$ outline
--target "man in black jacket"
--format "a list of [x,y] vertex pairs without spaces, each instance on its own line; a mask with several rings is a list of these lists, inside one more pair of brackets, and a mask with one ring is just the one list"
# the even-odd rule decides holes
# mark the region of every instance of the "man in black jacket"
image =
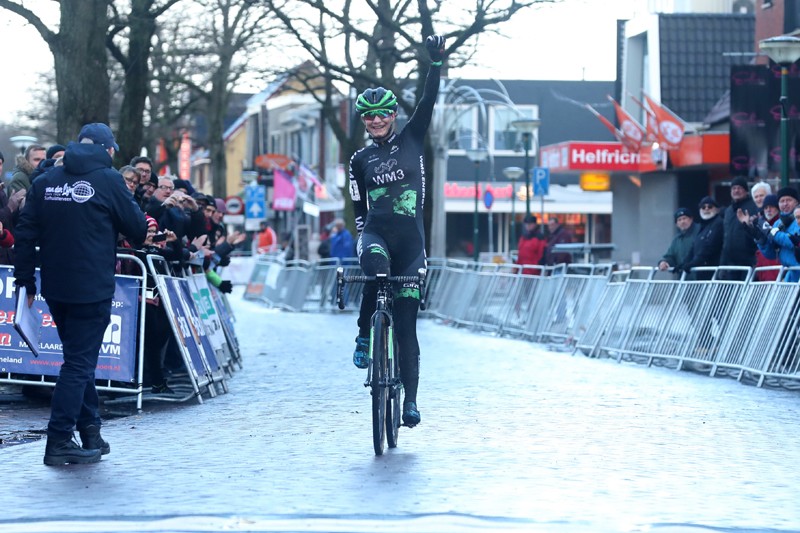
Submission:
[[713,198],[706,196],[699,202],[700,224],[701,229],[694,240],[687,261],[676,268],[676,273],[687,272],[687,279],[708,280],[713,276],[712,272],[690,272],[695,267],[718,266],[723,242],[723,223],[719,213],[719,206]]
[[[722,249],[719,266],[745,266],[754,268],[756,261],[756,246],[752,237],[748,232],[745,226],[740,223],[737,214],[740,209],[751,216],[757,216],[758,208],[750,197],[746,177],[737,177],[732,180],[730,191],[732,203],[723,210],[722,214],[724,232]],[[721,269],[718,275],[718,279],[735,280],[742,280],[746,279],[747,272]]]
[[[26,287],[30,307],[36,294],[35,271],[35,246],[40,246],[41,290],[54,320],[62,343],[64,360],[53,394],[44,463],[50,465],[98,462],[111,448],[100,436],[99,402],[93,379],[104,334],[110,320],[111,304],[115,289],[116,242],[119,233],[138,243],[144,240],[147,229],[143,213],[135,203],[120,174],[112,168],[112,157],[119,148],[110,129],[106,124],[92,123],[82,127],[77,143],[69,143],[64,156],[64,165],[53,168],[38,178],[32,185],[15,231],[16,245],[15,273],[16,285]],[[73,439],[76,426],[81,437],[82,448]]]

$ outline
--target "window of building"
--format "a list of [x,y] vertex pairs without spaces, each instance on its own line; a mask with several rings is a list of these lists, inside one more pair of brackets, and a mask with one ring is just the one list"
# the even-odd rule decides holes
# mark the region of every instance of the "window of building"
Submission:
[[797,36],[800,31],[800,0],[786,0],[784,8],[785,11],[784,16],[784,34]]
[[[525,118],[538,119],[538,105],[520,105],[515,109],[504,106],[491,106],[490,111],[489,124],[490,138],[489,149],[495,155],[511,155],[522,149],[520,132],[512,126],[513,121]],[[535,155],[537,149],[536,143],[532,143],[530,155]],[[534,137],[539,133],[534,132]]]
[[474,148],[478,147],[480,137],[478,134],[478,121],[477,108],[474,106],[468,106],[447,106],[445,113],[446,126],[448,130],[447,138],[449,153],[453,155],[462,155],[466,149]]

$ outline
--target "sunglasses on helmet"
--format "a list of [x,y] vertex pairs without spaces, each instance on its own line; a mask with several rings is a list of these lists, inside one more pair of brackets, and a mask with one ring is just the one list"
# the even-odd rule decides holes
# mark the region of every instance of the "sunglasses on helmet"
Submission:
[[365,118],[369,118],[378,117],[385,118],[395,113],[391,110],[385,109],[380,109],[376,110],[372,110],[361,113],[361,117]]

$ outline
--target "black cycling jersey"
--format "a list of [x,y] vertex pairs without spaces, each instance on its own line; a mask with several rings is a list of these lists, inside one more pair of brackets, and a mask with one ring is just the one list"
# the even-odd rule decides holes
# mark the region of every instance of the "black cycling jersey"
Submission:
[[[354,205],[356,228],[360,236],[365,229],[382,236],[391,245],[396,243],[424,250],[423,212],[425,191],[424,139],[430,123],[439,88],[440,67],[432,66],[428,73],[423,94],[415,111],[407,124],[400,133],[393,133],[384,141],[376,142],[359,150],[351,157],[349,170],[350,192]],[[394,271],[392,275],[404,275]]]

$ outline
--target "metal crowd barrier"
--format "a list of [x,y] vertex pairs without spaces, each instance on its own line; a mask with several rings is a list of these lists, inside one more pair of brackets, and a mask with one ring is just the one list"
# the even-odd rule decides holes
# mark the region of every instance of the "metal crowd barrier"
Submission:
[[[127,253],[117,253],[117,259],[137,265],[139,274],[117,274],[110,323],[105,333],[95,374],[96,388],[101,391],[115,393],[120,397],[105,401],[112,404],[135,401],[137,409],[141,410],[143,400],[185,401],[195,397],[201,404],[204,391],[213,397],[217,394],[216,385],[227,391],[225,380],[237,366],[241,367],[241,356],[233,327],[234,319],[224,294],[209,285],[202,270],[194,274],[189,271],[177,274],[158,256],[148,256],[147,265],[135,256]],[[13,267],[0,264],[0,284],[6,290],[0,291],[0,312],[8,319],[0,321],[0,383],[54,387],[63,359],[60,340],[44,299],[38,294],[34,306],[43,316],[39,342],[39,356],[35,357],[12,325],[16,302],[13,280]],[[143,381],[144,369],[145,304],[148,294],[146,284],[147,270],[156,278],[160,299],[189,373],[192,390],[184,395],[150,395],[144,391]]]
[[[725,375],[759,385],[781,385],[790,389],[800,384],[800,284],[783,281],[789,268],[706,267],[693,270],[711,279],[699,281],[644,267],[615,272],[612,264],[575,264],[550,267],[524,266],[534,273],[523,273],[523,266],[512,264],[478,263],[464,260],[433,258],[428,261],[427,307],[420,316],[458,327],[527,339],[593,357],[602,357],[704,372],[710,376]],[[336,260],[313,263],[284,263],[267,257],[259,258],[245,294],[280,308],[316,312],[339,312],[333,303]],[[346,298],[348,311],[358,310],[362,287],[351,288]],[[777,281],[758,281],[758,274],[770,270],[778,270]],[[346,269],[359,272],[355,258],[347,261]],[[302,276],[290,274],[301,270]]]

